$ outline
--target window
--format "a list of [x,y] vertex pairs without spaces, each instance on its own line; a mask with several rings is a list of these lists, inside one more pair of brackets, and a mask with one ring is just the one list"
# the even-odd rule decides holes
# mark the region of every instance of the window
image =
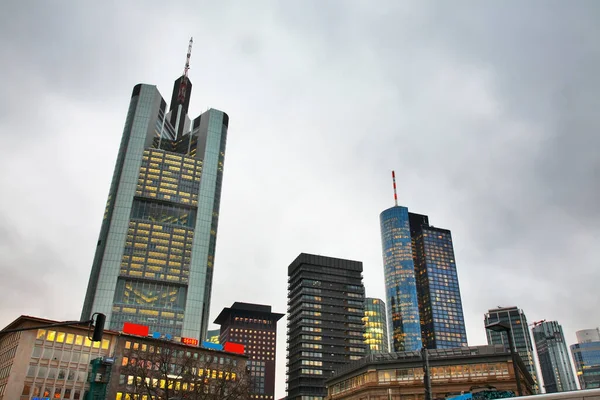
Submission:
[[42,348],[40,347],[34,347],[32,357],[37,358],[39,358],[42,352]]
[[56,336],[56,332],[54,331],[48,331],[46,338],[49,341],[54,341]]
[[74,390],[73,393],[73,399],[75,400],[79,400],[80,398],[80,394],[79,390]]
[[63,332],[58,332],[56,338],[56,342],[61,343],[63,343],[65,338],[65,333]]
[[44,339],[46,335],[46,330],[42,329],[39,329],[37,333],[36,339]]
[[71,397],[71,389],[69,388],[65,388],[65,391],[63,397],[65,399],[70,399]]
[[36,366],[34,365],[30,365],[27,372],[27,377],[35,377],[36,370]]
[[74,334],[67,334],[65,343],[68,344],[73,344],[74,340]]
[[22,392],[22,396],[28,396],[30,394],[30,390],[31,388],[29,384],[25,384]]
[[79,335],[77,335],[76,338],[75,344],[78,345],[82,345],[83,343],[83,336]]
[[62,388],[56,388],[54,392],[54,396],[53,397],[57,399],[60,399],[61,397]]

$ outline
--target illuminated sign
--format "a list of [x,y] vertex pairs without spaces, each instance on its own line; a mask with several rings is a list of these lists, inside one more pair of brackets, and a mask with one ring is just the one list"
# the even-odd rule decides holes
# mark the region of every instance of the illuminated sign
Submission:
[[244,354],[245,352],[245,347],[243,344],[230,342],[225,342],[223,347],[224,351],[234,353],[240,354]]
[[132,323],[128,322],[125,322],[123,326],[123,333],[140,336],[148,336],[149,332],[149,327],[147,326]]
[[205,341],[203,342],[202,343],[202,347],[209,349],[222,351],[223,349],[223,345],[213,343]]
[[192,338],[182,337],[181,340],[181,342],[187,345],[196,346],[198,346],[200,340]]

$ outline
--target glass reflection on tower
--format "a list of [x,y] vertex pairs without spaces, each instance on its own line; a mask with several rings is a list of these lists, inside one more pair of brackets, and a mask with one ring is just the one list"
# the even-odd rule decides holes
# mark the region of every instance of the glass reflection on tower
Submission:
[[384,211],[380,215],[380,219],[382,246],[388,315],[389,333],[391,337],[391,348],[393,352],[404,351],[413,351],[421,349],[422,345],[420,318],[412,248],[408,208],[400,206],[395,206]]

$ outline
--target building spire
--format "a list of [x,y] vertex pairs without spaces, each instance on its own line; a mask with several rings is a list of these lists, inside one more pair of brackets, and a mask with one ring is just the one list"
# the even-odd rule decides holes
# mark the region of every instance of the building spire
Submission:
[[395,206],[398,206],[397,194],[396,187],[395,172],[393,169],[392,174],[393,184],[394,196]]
[[190,66],[191,53],[193,41],[193,37],[191,37],[189,42],[185,65],[184,70],[183,78],[181,82],[178,94],[178,101],[183,103],[185,100],[187,89],[188,73]]

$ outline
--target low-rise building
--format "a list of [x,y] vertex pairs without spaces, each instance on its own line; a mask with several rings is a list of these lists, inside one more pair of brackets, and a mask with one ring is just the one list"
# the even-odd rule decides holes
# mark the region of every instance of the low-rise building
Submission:
[[[334,374],[327,382],[328,400],[420,400],[424,398],[424,371],[421,353],[417,351],[382,354],[373,354],[338,370]],[[429,350],[429,369],[433,399],[444,398],[454,394],[459,394],[483,387],[493,387],[500,391],[511,391],[517,394],[517,387],[511,354],[501,345],[494,346],[480,346],[445,349]],[[533,394],[534,381],[520,357],[516,357],[523,395]]]
[[[82,400],[89,387],[88,376],[92,367],[89,362],[96,359],[103,359],[113,354],[118,332],[105,331],[101,342],[90,341],[91,333],[86,326],[53,327],[5,334],[0,337],[0,400],[28,400],[32,398]],[[7,326],[5,330],[49,325],[58,322],[29,316],[21,316]]]
[[0,400],[48,400],[52,399],[81,400],[103,399],[118,400],[163,398],[201,398],[205,400],[223,398],[225,393],[230,400],[242,400],[248,397],[250,382],[243,345],[225,342],[225,351],[198,347],[198,339],[163,337],[148,333],[148,328],[141,335],[105,330],[101,341],[91,341],[91,329],[86,326],[73,325],[57,327],[49,326],[60,322],[29,316],[21,316],[3,329],[39,328],[0,335]]

